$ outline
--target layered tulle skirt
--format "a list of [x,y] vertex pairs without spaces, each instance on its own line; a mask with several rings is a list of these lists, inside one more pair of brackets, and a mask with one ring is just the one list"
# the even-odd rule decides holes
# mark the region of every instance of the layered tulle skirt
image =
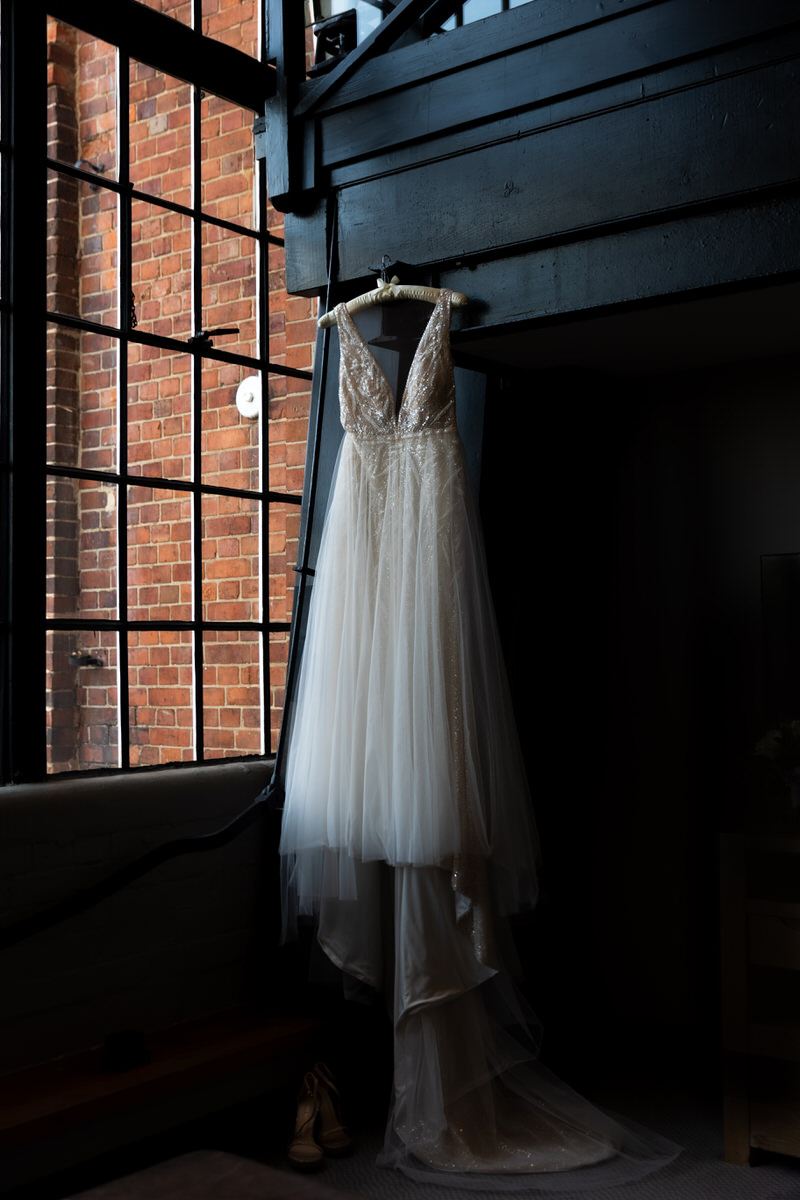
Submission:
[[394,1088],[382,1161],[420,1180],[493,1190],[590,1189],[635,1178],[669,1161],[679,1149],[657,1136],[624,1126],[596,1109],[540,1066],[535,1022],[513,985],[506,915],[534,905],[537,891],[537,837],[489,591],[476,505],[470,491],[455,428],[344,439],[320,548],[295,707],[291,718],[281,845],[284,937],[292,936],[299,915],[315,916],[318,940],[329,958],[346,973],[384,993],[394,1028]]
[[319,554],[289,744],[281,851],[284,865],[285,917],[290,929],[296,914],[316,913],[322,896],[357,897],[355,863],[379,860],[395,866],[450,866],[467,856],[491,861],[500,910],[514,911],[534,903],[536,892],[536,835],[493,612],[476,509],[467,481],[457,431],[447,430],[344,439]]

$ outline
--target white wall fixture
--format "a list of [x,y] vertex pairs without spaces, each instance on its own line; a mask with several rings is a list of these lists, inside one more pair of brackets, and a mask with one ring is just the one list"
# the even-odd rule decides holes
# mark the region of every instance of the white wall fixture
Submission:
[[261,381],[260,376],[251,376],[245,378],[238,387],[236,395],[236,406],[242,416],[249,419],[255,419],[260,415],[261,407]]

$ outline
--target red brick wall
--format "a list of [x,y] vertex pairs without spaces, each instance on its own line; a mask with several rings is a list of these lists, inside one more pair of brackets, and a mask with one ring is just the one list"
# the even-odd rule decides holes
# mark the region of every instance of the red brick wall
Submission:
[[[48,486],[48,603],[51,616],[116,618],[120,599],[132,621],[186,620],[192,618],[192,500],[186,491],[146,483],[148,478],[184,481],[199,473],[206,484],[301,493],[310,385],[273,374],[263,381],[265,409],[260,420],[241,416],[235,404],[236,389],[252,370],[205,359],[199,410],[200,462],[192,462],[192,354],[131,344],[127,366],[127,425],[121,429],[117,392],[120,349],[116,339],[52,326],[49,331],[48,452],[51,463],[113,472],[124,440],[129,471],[144,481],[127,489],[127,596],[117,596],[117,522],[122,502],[116,484],[51,477]],[[48,22],[49,155],[70,165],[82,160],[101,168],[96,185],[49,173],[48,307],[102,324],[118,325],[118,247],[117,197],[102,181],[116,176],[117,132],[114,49],[56,21]],[[130,173],[135,187],[154,198],[133,200],[132,277],[137,329],[187,341],[192,329],[192,229],[189,217],[157,206],[158,197],[191,206],[191,87],[143,64],[130,64]],[[258,502],[213,494],[202,499],[202,559],[197,572],[205,620],[257,621],[262,598],[271,620],[289,621],[300,508],[274,503],[262,525]],[[315,327],[311,301],[286,296],[282,248],[270,247],[267,262],[260,262],[255,237],[205,224],[201,235],[203,327],[238,327],[239,335],[215,339],[219,348],[254,356],[258,347],[257,279],[268,282],[270,360],[310,370]],[[118,660],[115,634],[53,633],[48,646],[49,770],[56,771],[118,764]],[[206,758],[250,754],[274,748],[281,715],[288,634],[270,637],[268,678],[263,678],[258,635],[211,630],[204,635],[202,679]],[[144,630],[128,634],[131,766],[195,759],[193,642],[189,632]],[[201,107],[201,207],[204,213],[251,229],[255,226],[252,114],[208,94]],[[258,9],[256,0],[207,0],[203,31],[255,53]],[[162,0],[152,5],[188,21],[188,5]],[[268,228],[280,237],[283,218],[270,208]],[[267,746],[262,746],[262,704],[267,706]]]

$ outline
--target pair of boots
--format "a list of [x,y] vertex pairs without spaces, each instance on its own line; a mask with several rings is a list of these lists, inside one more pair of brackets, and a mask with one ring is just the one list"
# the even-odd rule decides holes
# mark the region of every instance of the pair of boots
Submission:
[[288,1148],[288,1157],[292,1166],[300,1170],[314,1170],[321,1166],[325,1154],[336,1156],[348,1153],[352,1148],[352,1139],[341,1118],[340,1096],[329,1070],[323,1063],[317,1063],[312,1070],[305,1075],[298,1099],[298,1103],[294,1134]]

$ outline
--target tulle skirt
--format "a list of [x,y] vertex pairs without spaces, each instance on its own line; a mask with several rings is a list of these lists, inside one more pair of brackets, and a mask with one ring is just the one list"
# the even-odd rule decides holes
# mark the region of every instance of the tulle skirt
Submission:
[[373,862],[358,868],[361,902],[324,900],[317,936],[328,957],[344,971],[374,988],[387,987],[394,1030],[393,1090],[384,1146],[377,1162],[423,1182],[489,1192],[524,1191],[592,1191],[635,1180],[668,1164],[680,1149],[667,1139],[604,1113],[556,1077],[538,1061],[540,1028],[513,982],[511,966],[516,958],[506,922],[493,919],[490,882],[476,906],[481,909],[480,932],[462,918],[462,902],[445,870],[437,868],[391,868]]
[[537,1061],[536,1026],[512,985],[504,917],[536,903],[537,838],[491,601],[476,507],[469,488],[455,429],[360,439],[345,435],[323,534],[288,746],[286,797],[281,842],[284,937],[293,936],[298,914],[317,917],[319,943],[337,967],[390,996],[395,1050],[393,1098],[381,1161],[421,1180],[485,1189],[560,1190],[599,1186],[635,1178],[674,1158],[677,1146],[613,1121],[548,1073]]
[[282,847],[286,930],[290,933],[297,914],[317,913],[322,896],[357,897],[356,863],[381,860],[394,866],[450,866],[465,856],[491,860],[497,880],[497,900],[502,910],[515,911],[533,904],[536,894],[536,834],[493,612],[475,503],[469,488],[457,431],[451,429],[357,440],[348,434],[343,441],[320,549],[288,749]]

